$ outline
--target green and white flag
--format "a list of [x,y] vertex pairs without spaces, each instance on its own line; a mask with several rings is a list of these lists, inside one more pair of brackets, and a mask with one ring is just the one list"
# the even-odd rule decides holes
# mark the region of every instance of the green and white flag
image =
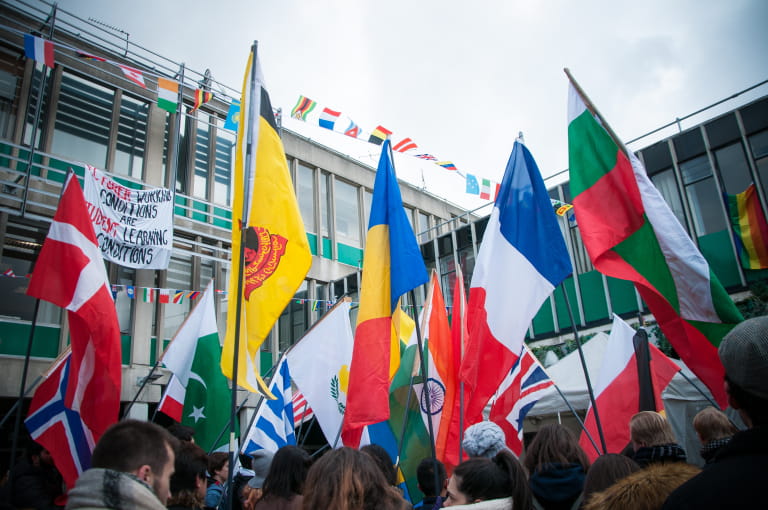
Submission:
[[228,444],[228,434],[220,434],[227,425],[230,413],[230,389],[226,378],[220,370],[221,347],[216,322],[212,281],[195,307],[189,314],[179,329],[163,355],[162,362],[173,373],[158,409],[175,420],[193,428],[195,432],[195,442],[208,452]]

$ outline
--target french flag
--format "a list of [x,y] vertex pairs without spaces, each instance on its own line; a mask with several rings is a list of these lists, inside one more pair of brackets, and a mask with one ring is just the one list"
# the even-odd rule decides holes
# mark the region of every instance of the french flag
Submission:
[[526,332],[535,314],[557,285],[573,272],[570,259],[547,192],[535,161],[525,146],[515,142],[479,251],[471,283],[468,311],[468,325],[469,337],[459,377],[465,384],[465,427],[482,420],[482,410],[520,356]]
[[54,67],[54,46],[52,42],[29,34],[24,34],[24,44],[26,57],[42,63],[53,70]]

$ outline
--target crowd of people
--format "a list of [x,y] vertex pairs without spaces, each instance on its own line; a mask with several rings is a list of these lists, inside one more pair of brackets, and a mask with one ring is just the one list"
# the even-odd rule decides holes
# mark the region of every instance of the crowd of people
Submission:
[[[591,465],[574,432],[560,424],[542,425],[519,460],[505,445],[504,433],[496,424],[486,421],[470,426],[463,435],[462,450],[468,458],[449,470],[435,458],[425,458],[417,468],[418,489],[413,506],[401,491],[395,461],[377,444],[356,449],[345,447],[326,451],[314,460],[301,446],[286,446],[274,452],[263,450],[240,456],[236,466],[231,466],[229,453],[207,453],[194,443],[192,430],[178,425],[169,430],[148,422],[126,419],[110,427],[95,446],[91,468],[84,472],[66,496],[66,509],[204,510],[226,508],[231,498],[234,510],[400,510],[450,507],[469,510],[657,510],[763,507],[768,473],[768,316],[744,321],[725,336],[718,350],[726,374],[725,387],[730,407],[737,411],[747,428],[739,431],[724,413],[713,406],[702,410],[692,419],[706,464],[703,468],[691,464],[662,413],[639,411],[627,424],[630,442],[624,452],[600,455]],[[46,451],[38,447],[31,449],[12,474],[14,485],[7,508],[59,509],[63,499],[62,483]]]

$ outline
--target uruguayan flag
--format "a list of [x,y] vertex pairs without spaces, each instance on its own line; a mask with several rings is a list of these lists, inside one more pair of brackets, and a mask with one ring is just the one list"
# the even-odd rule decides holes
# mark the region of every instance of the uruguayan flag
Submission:
[[275,373],[268,388],[276,398],[275,400],[262,399],[242,447],[242,453],[251,453],[261,449],[265,449],[274,452],[284,445],[296,445],[294,430],[294,418],[292,398],[291,381],[287,360],[284,355],[279,362]]

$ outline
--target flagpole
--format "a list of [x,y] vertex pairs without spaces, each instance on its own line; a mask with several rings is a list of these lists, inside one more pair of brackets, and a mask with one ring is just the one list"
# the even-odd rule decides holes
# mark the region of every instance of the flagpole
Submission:
[[[237,400],[238,374],[243,298],[244,261],[249,201],[248,196],[248,171],[255,166],[254,157],[254,148],[252,144],[253,125],[255,117],[259,112],[255,111],[252,99],[255,95],[257,54],[257,41],[253,41],[251,52],[250,85],[250,97],[244,98],[247,102],[247,125],[243,131],[246,136],[242,142],[246,148],[243,169],[243,181],[242,185],[244,190],[240,224],[236,227],[240,229],[239,261],[238,259],[236,309],[232,369],[232,390],[230,424],[230,437],[229,444],[230,466],[234,466],[234,454],[235,448]],[[234,472],[230,468],[228,476],[228,486],[232,486]],[[233,494],[231,489],[228,493],[228,508],[232,508]]]
[[[17,400],[13,405],[6,413],[0,421],[0,429],[10,417],[16,410],[20,404],[21,400]],[[36,378],[30,385],[23,394],[23,399],[40,383],[43,378],[42,374]]]
[[[466,296],[464,292],[464,280],[463,271],[460,264],[457,265],[457,278],[461,278],[461,294],[460,298],[461,307],[459,319],[460,335],[460,353],[459,368],[464,358],[465,338],[465,323],[464,319],[466,316]],[[463,460],[463,446],[462,446],[464,430],[464,381],[460,378],[460,390],[459,437],[459,453],[458,460],[460,464]],[[455,306],[456,296],[454,296],[454,308]],[[452,321],[456,318],[453,316]]]
[[593,388],[591,382],[585,357],[583,351],[581,340],[578,333],[573,313],[568,297],[567,290],[563,281],[560,285],[565,301],[566,306],[570,320],[575,342],[576,342],[586,382],[592,408],[594,412],[595,420],[598,431],[603,453],[608,453],[604,434],[595,400]]
[[[150,381],[159,364],[160,360],[155,362],[147,376],[144,377],[140,386],[138,390],[129,404],[123,413],[122,419],[128,418],[130,411],[148,382]],[[158,405],[153,414],[151,421],[154,422],[157,412],[159,405]]]
[[557,384],[555,382],[554,386],[565,403],[574,416],[577,420],[580,426],[595,449],[598,456],[602,454],[599,448],[594,439],[581,418],[566,397]]

